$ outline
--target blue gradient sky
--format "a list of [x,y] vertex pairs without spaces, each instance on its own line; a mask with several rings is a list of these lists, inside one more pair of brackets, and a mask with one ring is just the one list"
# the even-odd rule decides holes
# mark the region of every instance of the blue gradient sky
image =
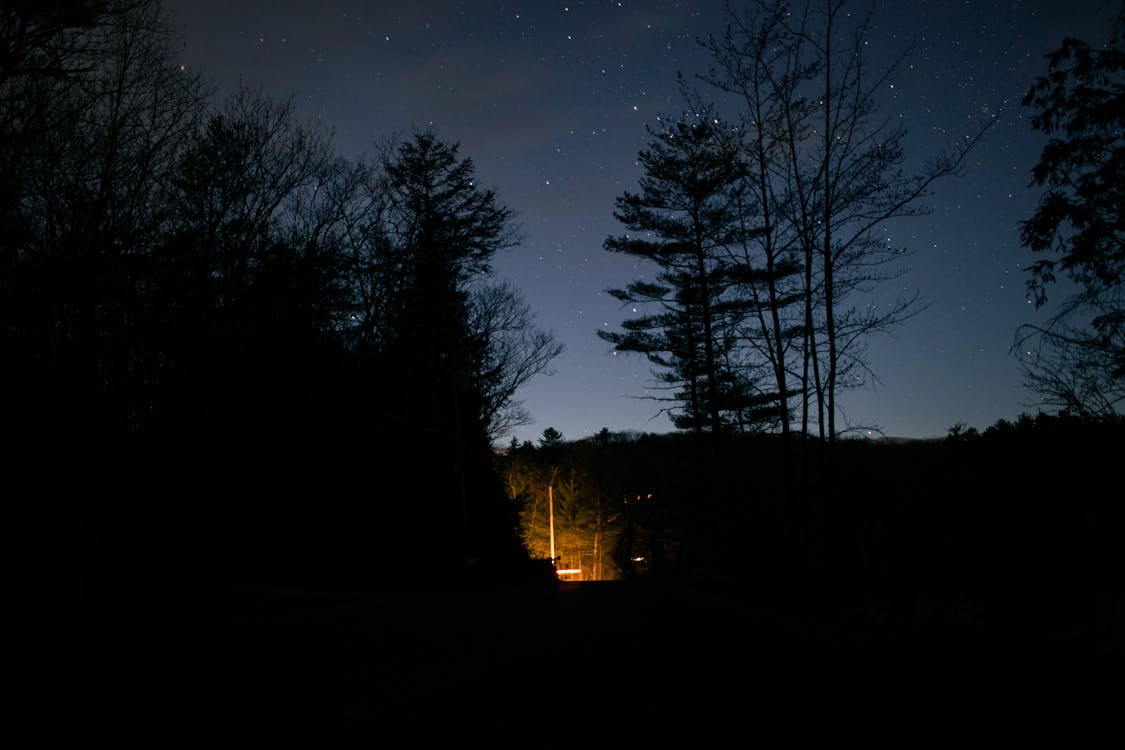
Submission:
[[[691,77],[709,62],[695,39],[724,28],[722,0],[555,2],[256,2],[169,0],[165,2],[182,31],[184,64],[203,71],[226,90],[240,81],[278,97],[292,96],[304,115],[319,117],[334,130],[337,150],[355,156],[389,135],[431,124],[475,162],[478,174],[518,216],[525,242],[495,259],[496,274],[514,282],[530,303],[541,326],[554,332],[567,350],[518,394],[535,421],[514,434],[533,441],[549,426],[576,440],[602,429],[665,432],[672,427],[652,399],[650,364],[640,356],[615,356],[594,330],[617,327],[630,313],[605,292],[654,270],[601,249],[606,236],[623,232],[612,216],[615,198],[637,184],[636,156],[657,116],[678,114],[677,71]],[[1010,348],[1017,325],[1045,318],[1050,309],[1035,311],[1024,293],[1030,254],[1019,244],[1018,223],[1033,212],[1039,194],[1028,187],[1044,138],[1033,131],[1020,99],[1045,65],[1044,56],[1068,35],[1102,43],[1121,2],[1020,0],[885,0],[877,4],[869,49],[876,65],[913,43],[913,51],[881,102],[881,114],[902,118],[909,128],[906,159],[915,165],[955,143],[985,118],[999,119],[969,159],[963,175],[939,184],[927,201],[931,214],[895,222],[886,228],[894,243],[912,251],[906,274],[877,292],[875,300],[917,290],[929,306],[904,326],[870,341],[870,361],[882,384],[845,393],[840,400],[849,423],[874,425],[892,437],[934,437],[960,421],[979,428],[1033,409]]]

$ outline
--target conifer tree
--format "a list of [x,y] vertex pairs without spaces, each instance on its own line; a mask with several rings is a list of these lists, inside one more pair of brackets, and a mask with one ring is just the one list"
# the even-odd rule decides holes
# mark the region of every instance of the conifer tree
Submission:
[[598,335],[621,351],[642,353],[661,370],[658,376],[674,390],[670,398],[675,423],[698,432],[722,433],[729,421],[724,385],[735,380],[725,377],[725,353],[731,345],[724,315],[733,312],[720,303],[730,281],[723,255],[738,236],[738,190],[744,167],[724,131],[725,124],[705,112],[695,112],[653,133],[648,149],[642,150],[637,159],[644,170],[639,193],[626,192],[617,199],[616,218],[633,233],[606,239],[605,250],[627,254],[650,261],[659,269],[654,282],[640,280],[608,293],[625,303],[644,306],[657,311],[625,322],[621,332],[598,331]]

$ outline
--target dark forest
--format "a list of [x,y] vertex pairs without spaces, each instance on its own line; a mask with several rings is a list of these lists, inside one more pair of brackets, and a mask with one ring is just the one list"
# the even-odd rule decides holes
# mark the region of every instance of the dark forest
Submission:
[[[544,629],[549,657],[644,673],[665,706],[697,706],[707,667],[767,636],[787,645],[758,666],[794,690],[796,662],[811,680],[840,687],[826,665],[859,664],[888,694],[924,679],[933,687],[999,653],[1009,681],[1030,673],[1017,651],[1056,674],[1100,676],[1122,657],[1125,516],[1118,473],[1125,426],[1113,408],[1082,408],[1120,386],[1120,307],[1102,315],[1086,338],[1065,341],[1102,359],[1085,359],[1081,389],[1057,363],[1032,374],[1052,409],[976,430],[956,423],[943,440],[859,439],[835,424],[835,385],[845,382],[857,334],[894,322],[835,316],[831,294],[857,288],[872,256],[849,255],[767,224],[751,234],[770,262],[755,272],[729,264],[720,275],[689,270],[707,243],[689,247],[650,195],[623,195],[617,210],[652,241],[611,237],[605,249],[658,260],[662,283],[615,290],[622,300],[664,302],[665,315],[638,319],[604,339],[667,364],[678,433],[609,433],[573,441],[548,428],[538,444],[502,444],[510,426],[526,422],[515,394],[560,351],[516,289],[491,277],[491,258],[520,241],[516,221],[453,138],[432,129],[382,138],[367,159],[342,159],[319,123],[303,121],[294,105],[245,89],[216,101],[209,82],[173,64],[175,39],[157,3],[79,1],[4,4],[0,18],[0,348],[4,399],[4,557],[28,707],[52,700],[60,671],[79,692],[120,677],[132,683],[128,695],[154,714],[177,709],[137,686],[172,684],[169,702],[205,691],[227,711],[241,690],[246,712],[293,707],[357,717],[455,704],[488,714],[525,713],[541,699],[517,687],[541,653],[528,634]],[[700,199],[695,235],[736,219],[712,210],[716,184],[755,176],[735,169],[716,127],[694,127],[653,143],[648,185]],[[1039,285],[1098,257],[1089,304],[1120,299],[1120,225],[1112,254],[1096,243],[1036,273]],[[912,182],[888,183],[867,205],[889,216],[961,160],[955,153]],[[749,378],[719,334],[753,318],[767,353]],[[421,662],[455,673],[453,687],[405,682]],[[595,706],[600,688],[562,675],[553,690]],[[1027,240],[1053,249],[1050,216],[1037,216]],[[705,159],[712,160],[697,181],[661,180]],[[865,186],[879,181],[879,163],[857,154]],[[814,334],[814,305],[827,302],[827,328]],[[490,683],[495,705],[464,685]],[[794,258],[824,259],[817,276]],[[660,622],[638,635],[633,615]],[[583,580],[560,580],[557,569],[574,567]]]

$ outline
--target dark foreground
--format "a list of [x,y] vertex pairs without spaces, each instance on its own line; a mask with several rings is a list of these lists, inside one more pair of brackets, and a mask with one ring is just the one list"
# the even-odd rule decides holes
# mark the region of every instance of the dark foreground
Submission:
[[1085,631],[1051,632],[1046,612],[1039,622],[985,613],[978,607],[913,597],[909,604],[868,598],[828,611],[800,605],[801,597],[735,595],[716,586],[641,581],[626,583],[561,583],[559,587],[318,594],[261,590],[237,592],[225,611],[164,613],[166,618],[98,625],[80,616],[38,637],[41,652],[25,651],[17,711],[56,707],[47,723],[83,716],[122,728],[157,727],[158,736],[210,727],[366,726],[373,731],[408,728],[418,740],[445,735],[531,737],[534,733],[612,725],[621,734],[696,736],[779,727],[794,734],[833,732],[840,724],[882,726],[910,715],[934,731],[982,717],[1019,721],[1050,716],[1077,697],[1091,715],[1120,710],[1125,667],[1120,599],[1103,607],[1106,616]]
[[1125,678],[1125,643],[1120,600],[1104,604],[1089,628],[1051,628],[1051,612],[984,612],[979,605],[918,596],[896,602],[872,597],[818,611],[793,598],[738,596],[716,586],[638,581],[627,583],[561,583],[557,589],[504,589],[321,595],[245,592],[229,629],[205,664],[216,673],[201,676],[200,713],[267,720],[306,717],[435,728],[448,719],[484,729],[533,728],[550,717],[605,716],[673,729],[696,725],[714,729],[816,714],[839,709],[852,715],[942,707],[947,721],[968,710],[994,711],[1002,700],[1014,700],[1026,710],[1084,695],[1092,702],[1120,699]]

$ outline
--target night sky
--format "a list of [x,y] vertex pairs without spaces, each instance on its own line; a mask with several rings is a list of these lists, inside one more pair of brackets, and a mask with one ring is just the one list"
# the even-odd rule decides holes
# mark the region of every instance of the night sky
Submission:
[[[524,242],[496,258],[496,274],[515,283],[535,311],[538,325],[554,332],[567,350],[517,395],[535,421],[514,433],[519,440],[536,440],[548,426],[575,440],[602,429],[665,432],[673,429],[650,394],[651,366],[641,355],[614,355],[595,329],[617,330],[631,312],[606,293],[656,269],[601,249],[606,237],[625,231],[613,218],[614,200],[637,185],[636,156],[656,118],[681,113],[675,76],[704,72],[709,58],[696,39],[724,28],[722,0],[461,1],[398,2],[171,0],[166,3],[182,33],[182,64],[203,72],[224,92],[241,82],[280,99],[292,95],[303,115],[321,118],[335,133],[336,149],[345,157],[373,151],[373,143],[429,124],[474,161],[479,181],[496,188],[501,201],[516,212]],[[1050,310],[1035,311],[1024,292],[1030,255],[1019,243],[1018,223],[1034,211],[1039,193],[1028,186],[1045,137],[1033,131],[1021,98],[1045,64],[1044,56],[1067,35],[1102,43],[1120,4],[1101,0],[897,0],[878,3],[869,48],[872,63],[885,62],[913,41],[913,51],[881,102],[880,114],[903,118],[910,129],[905,157],[915,165],[951,146],[988,118],[998,118],[960,176],[940,183],[926,202],[933,212],[886,226],[891,241],[912,251],[907,274],[875,293],[891,297],[917,290],[929,306],[919,317],[870,343],[869,359],[882,384],[843,394],[841,401],[848,422],[878,426],[889,437],[936,437],[958,422],[983,429],[997,420],[1035,412],[1010,349],[1017,325],[1044,319]]]

